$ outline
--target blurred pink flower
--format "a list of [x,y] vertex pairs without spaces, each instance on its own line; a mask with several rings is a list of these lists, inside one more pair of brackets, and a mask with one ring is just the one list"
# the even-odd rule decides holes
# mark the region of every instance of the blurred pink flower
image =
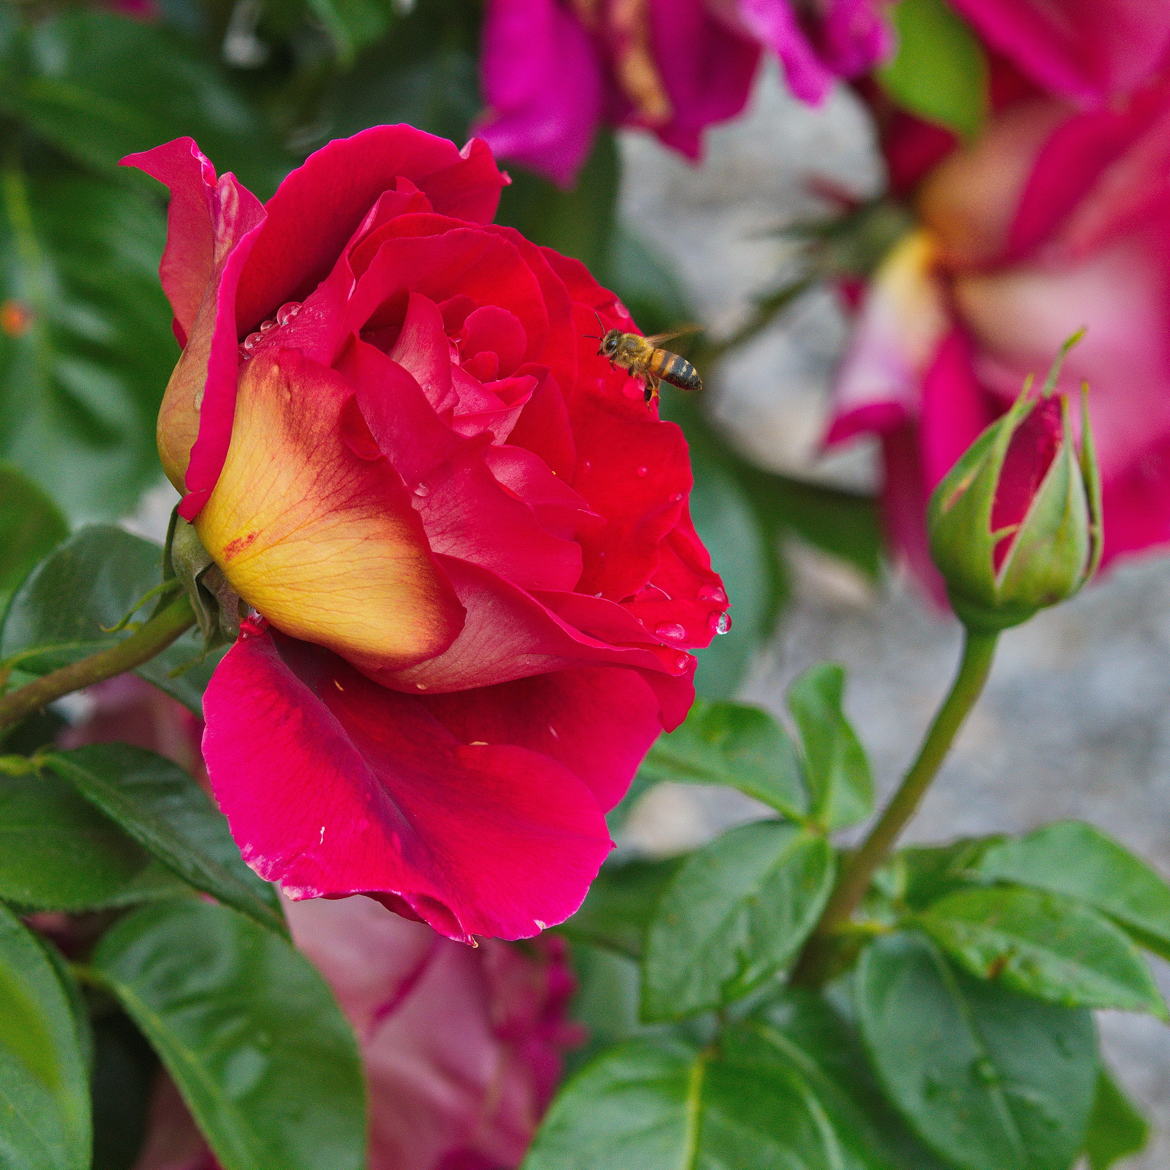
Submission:
[[920,576],[938,583],[926,554],[924,517],[927,495],[982,428],[1005,411],[1030,373],[1042,378],[1063,342],[1082,326],[1088,331],[1065,362],[1059,386],[1064,392],[1089,382],[1091,415],[1103,481],[1104,562],[1170,542],[1170,85],[1165,80],[1103,110],[1084,112],[1046,97],[1026,96],[1002,108],[980,140],[947,156],[919,185],[916,201],[920,227],[896,246],[871,281],[838,382],[829,443],[868,433],[881,441],[885,479],[883,494],[890,538]]
[[574,181],[600,125],[639,126],[653,131],[663,143],[694,159],[700,154],[700,134],[709,125],[735,117],[745,106],[763,50],[777,55],[793,94],[810,104],[821,101],[837,78],[858,75],[886,54],[892,43],[882,13],[886,0],[816,0],[811,5],[784,0],[488,0],[481,59],[482,85],[488,108],[476,130],[500,156],[517,161],[567,187]]
[[[580,1029],[568,1019],[567,1006],[575,986],[561,939],[548,935],[519,945],[488,939],[476,949],[440,937],[426,926],[400,918],[368,898],[285,903],[295,942],[328,980],[354,1030],[362,1053],[369,1100],[369,1170],[506,1170],[519,1164],[560,1079],[563,1052],[581,1039]],[[164,1078],[153,1100],[147,1140],[133,1170],[219,1170],[172,1083]]]
[[1035,83],[1053,94],[1087,106],[1098,105],[1142,85],[1170,65],[1170,6],[1145,0],[953,0],[954,6],[995,50],[1003,54]]

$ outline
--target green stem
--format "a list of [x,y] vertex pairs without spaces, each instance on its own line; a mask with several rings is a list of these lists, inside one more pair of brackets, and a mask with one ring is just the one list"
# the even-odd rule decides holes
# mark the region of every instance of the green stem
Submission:
[[957,674],[925,737],[915,759],[882,814],[858,849],[850,856],[817,925],[793,973],[793,982],[807,985],[820,983],[826,975],[833,951],[831,937],[849,919],[864,896],[877,869],[886,861],[903,829],[912,818],[944,760],[956,736],[979,697],[990,672],[998,634],[966,631]]
[[106,649],[47,674],[0,698],[0,730],[13,725],[57,698],[130,670],[155,657],[195,623],[195,615],[185,594],[180,594],[141,626],[135,633]]

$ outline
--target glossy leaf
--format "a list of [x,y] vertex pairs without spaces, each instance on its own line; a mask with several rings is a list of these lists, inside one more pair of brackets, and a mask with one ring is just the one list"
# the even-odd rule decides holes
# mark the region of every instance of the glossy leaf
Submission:
[[690,856],[663,894],[648,931],[643,969],[642,1014],[649,1020],[679,1018],[723,1005],[748,993],[791,961],[814,924],[830,891],[834,873],[834,855],[825,838],[783,822],[769,820],[738,826]]
[[[97,525],[80,529],[35,569],[15,593],[0,629],[0,660],[17,664],[25,672],[41,674],[105,649],[129,633],[112,629],[161,581],[161,547],[113,526]],[[215,659],[193,664],[201,648],[194,633],[185,635],[136,672],[199,714],[203,692]],[[149,616],[150,602],[135,618]]]
[[792,742],[782,727],[763,709],[728,701],[716,702],[698,700],[683,724],[675,731],[656,740],[641,768],[655,780],[731,786],[797,820],[806,814],[808,803],[801,776],[800,762]]
[[787,991],[758,1008],[737,1027],[724,1043],[742,1051],[749,1041],[759,1051],[765,1046],[773,1051],[773,1061],[783,1064],[814,1096],[840,1141],[844,1165],[851,1170],[951,1170],[926,1149],[912,1134],[883,1097],[869,1069],[858,1035],[844,1016],[821,995],[805,991]]
[[61,151],[98,170],[113,173],[122,155],[150,148],[181,135],[193,136],[221,171],[233,170],[249,187],[267,189],[288,166],[278,140],[213,57],[159,21],[128,20],[103,11],[71,11],[37,22],[26,35],[25,66],[4,91],[0,104]]
[[222,816],[194,780],[175,764],[146,750],[119,743],[102,743],[42,757],[44,766],[72,784],[79,793],[124,829],[135,840],[190,885],[241,911],[268,929],[288,934],[275,888],[255,875],[244,863]]
[[787,693],[787,704],[799,731],[807,785],[810,791],[813,817],[828,829],[833,830],[854,824],[866,818],[873,810],[873,784],[867,757],[843,710],[844,670],[836,664],[821,664],[808,670],[793,683]]
[[899,934],[879,938],[862,953],[856,980],[858,1019],[869,1056],[887,1096],[926,1143],[962,1170],[1066,1170],[1083,1144],[1096,1081],[1097,1061],[1092,1017],[1088,1011],[1052,1005],[974,980],[950,966],[930,941],[917,935]]
[[51,775],[0,775],[0,897],[28,909],[74,911],[113,907],[180,893],[184,887],[167,870],[154,864],[149,854],[107,817],[79,796],[68,783]]
[[19,468],[74,517],[114,516],[132,509],[141,491],[159,477],[153,426],[161,395],[178,352],[169,328],[170,315],[156,271],[163,242],[163,217],[149,197],[118,182],[65,171],[25,170],[17,160],[0,169],[0,297],[6,316],[0,332],[0,456]]
[[365,1129],[360,1063],[353,1035],[320,974],[291,944],[221,905],[185,901],[157,904],[134,911],[105,933],[93,957],[91,975],[119,1001],[159,1054],[224,1170],[252,1170],[269,1166],[283,1170],[353,1170],[364,1165]]
[[68,525],[56,506],[43,490],[12,465],[0,464],[0,617],[13,592],[33,565],[67,535]]
[[559,930],[576,943],[589,943],[634,958],[641,957],[646,930],[663,893],[680,868],[683,859],[671,857],[662,859],[613,860],[606,863],[592,884],[584,904]]
[[357,50],[379,38],[386,30],[394,15],[394,7],[383,0],[307,0],[308,5],[318,17],[329,33],[344,60],[351,60]]
[[1019,838],[1007,838],[990,845],[970,868],[981,877],[1045,889],[1077,899],[1110,916],[1163,958],[1170,958],[1170,884],[1151,867],[1093,825],[1075,821],[1064,821],[1045,826]]
[[10,910],[0,904],[0,1117],[0,1165],[7,1170],[30,1170],[35,1167],[56,1170],[89,1170],[91,1138],[89,1100],[84,1059],[70,1002],[56,970],[40,944]]
[[1121,931],[1092,910],[1059,895],[1018,887],[991,887],[957,891],[937,900],[913,920],[931,935],[942,948],[978,978],[997,981],[1020,992],[1065,1005],[1145,1011],[1166,1019],[1170,1015],[1139,952]]
[[901,0],[892,13],[899,46],[893,60],[878,70],[878,78],[889,96],[899,105],[918,116],[969,137],[977,133],[986,115],[988,64],[978,38],[942,0]]
[[742,1167],[759,1170],[847,1170],[837,1139],[811,1095],[785,1069],[753,1060],[736,1061],[681,1042],[641,1040],[614,1047],[577,1074],[557,1098],[540,1129],[521,1170],[613,1170],[618,1166],[643,1170],[723,1170]]
[[1149,1138],[1150,1127],[1145,1117],[1126,1096],[1106,1069],[1102,1068],[1099,1075],[1093,1109],[1085,1144],[1085,1150],[1090,1170],[1107,1170],[1118,1161],[1144,1149]]

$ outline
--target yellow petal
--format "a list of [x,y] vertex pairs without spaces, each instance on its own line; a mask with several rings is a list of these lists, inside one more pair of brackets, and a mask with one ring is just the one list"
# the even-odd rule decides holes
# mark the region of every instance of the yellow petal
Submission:
[[288,350],[275,356],[257,355],[243,369],[228,455],[213,492],[194,523],[201,541],[239,595],[284,633],[331,648],[363,669],[396,668],[424,660],[448,646],[462,622],[462,609],[430,553],[420,521],[410,503],[410,495],[383,457],[359,457],[343,440],[342,419],[349,391],[340,376]]

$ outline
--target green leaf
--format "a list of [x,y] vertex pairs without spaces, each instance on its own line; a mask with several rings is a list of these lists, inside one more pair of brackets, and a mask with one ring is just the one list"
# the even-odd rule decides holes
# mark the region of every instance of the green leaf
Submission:
[[[29,575],[14,596],[0,628],[0,661],[16,664],[25,672],[39,675],[105,649],[131,633],[127,630],[112,631],[126,615],[161,579],[162,550],[158,545],[112,526],[97,525],[80,529]],[[202,695],[215,660],[209,659],[176,676],[172,672],[189,666],[201,651],[194,633],[185,635],[136,672],[199,714]]]
[[[478,49],[475,22],[467,18],[466,0],[429,0],[395,19],[392,34],[357,59],[353,68],[333,78],[322,103],[329,137],[347,136],[376,124],[403,122],[459,142],[465,141],[474,118],[483,108],[478,75]],[[392,6],[383,0],[373,0],[384,10]]]
[[970,868],[981,877],[1045,889],[1082,901],[1113,918],[1157,954],[1170,960],[1170,887],[1160,874],[1094,826],[1078,821],[1064,821],[1045,826],[1021,837],[1000,840],[988,847]]
[[736,1061],[681,1042],[640,1040],[612,1048],[573,1077],[550,1108],[521,1170],[614,1170],[617,1166],[648,1170],[814,1170],[847,1170],[837,1140],[814,1099],[782,1068],[752,1060]]
[[0,298],[12,313],[22,315],[20,325],[0,331],[0,454],[51,495],[73,517],[113,516],[131,510],[143,489],[160,477],[154,439],[155,414],[177,352],[156,270],[165,232],[160,207],[122,182],[46,170],[27,171],[12,159],[0,164]]
[[8,1170],[30,1170],[35,1167],[56,1170],[89,1170],[91,1137],[88,1089],[82,1051],[70,1002],[55,969],[40,944],[10,910],[0,904],[0,1117],[0,1166]]
[[26,123],[36,133],[83,164],[111,174],[124,154],[145,150],[184,134],[195,138],[220,171],[235,171],[247,185],[268,188],[287,169],[287,158],[279,148],[279,138],[238,91],[216,57],[158,21],[132,21],[101,11],[72,11],[36,23],[26,35],[25,66],[0,92],[0,106]]
[[912,113],[970,138],[978,133],[987,114],[988,63],[978,37],[940,0],[900,0],[891,13],[899,45],[894,58],[876,73],[890,99]]
[[723,1005],[750,992],[791,960],[814,925],[830,891],[834,874],[834,855],[826,839],[787,823],[769,820],[738,826],[690,856],[663,895],[648,930],[643,975],[642,1012],[646,1020],[677,1019]]
[[320,974],[291,944],[224,907],[191,901],[149,905],[122,918],[102,938],[92,959],[91,976],[113,994],[155,1048],[225,1170],[257,1170],[258,1166],[290,1170],[347,1170],[364,1166],[365,1132],[361,1067],[354,1037]]
[[848,826],[867,818],[873,810],[873,785],[867,755],[843,712],[844,669],[834,664],[821,664],[808,670],[793,683],[787,693],[787,703],[800,734],[806,781],[811,794],[813,815],[828,831]]
[[683,859],[673,857],[662,859],[613,860],[606,863],[593,883],[581,909],[558,929],[575,943],[588,943],[634,958],[641,957],[645,933],[655,908],[668,884],[678,872]]
[[1086,1010],[1058,1007],[971,979],[953,968],[925,937],[899,934],[879,938],[864,951],[857,971],[856,988],[859,1022],[871,1062],[888,1097],[927,1144],[962,1170],[1066,1170],[1083,1144],[1096,1081],[1097,1063],[1092,1015]]
[[68,534],[68,525],[56,506],[44,491],[13,466],[0,463],[0,615],[2,615],[11,595],[32,566]]
[[724,1042],[725,1049],[734,1044],[740,1050],[749,1036],[757,1046],[766,1045],[793,1076],[799,1079],[820,1104],[841,1145],[844,1164],[850,1170],[949,1170],[912,1135],[882,1095],[870,1071],[858,1036],[844,1016],[817,993],[789,990],[760,1007],[744,1020]]
[[681,421],[690,442],[694,480],[690,504],[694,525],[722,576],[734,622],[729,631],[697,653],[696,689],[708,698],[729,698],[737,689],[762,641],[771,633],[787,590],[771,535],[761,523],[750,495],[727,467],[723,453],[707,443],[692,441],[698,409],[680,394],[668,408],[671,417]]
[[119,743],[103,743],[43,756],[43,766],[72,783],[79,793],[122,827],[135,840],[190,885],[241,911],[269,930],[288,935],[275,888],[258,877],[245,865],[223,817],[193,779],[175,764],[146,750]]
[[946,895],[915,916],[914,922],[929,933],[942,948],[978,978],[997,981],[1020,992],[1065,1005],[1145,1011],[1167,1020],[1170,1016],[1152,977],[1136,948],[1119,929],[1087,907],[1061,896],[1020,887],[994,887],[962,890]]
[[386,30],[394,17],[394,7],[385,0],[307,0],[309,6],[325,27],[344,61],[350,61],[358,49],[377,40]]
[[808,803],[801,776],[800,760],[787,733],[768,713],[759,708],[729,701],[715,702],[697,700],[683,724],[673,732],[660,737],[652,747],[641,768],[655,780],[720,785],[735,788],[795,820],[806,816]]
[[969,886],[974,882],[983,884],[971,870],[989,841],[999,838],[964,838],[939,846],[913,846],[900,850],[882,875],[891,884],[891,894],[904,907],[922,909],[946,894]]
[[28,909],[74,911],[114,907],[179,893],[184,888],[114,823],[84,800],[66,782],[52,776],[31,773],[0,776],[0,897]]
[[1106,1170],[1119,1160],[1144,1149],[1150,1134],[1149,1123],[1137,1108],[1125,1095],[1106,1069],[1102,1067],[1099,1074],[1093,1108],[1085,1145],[1090,1170]]

